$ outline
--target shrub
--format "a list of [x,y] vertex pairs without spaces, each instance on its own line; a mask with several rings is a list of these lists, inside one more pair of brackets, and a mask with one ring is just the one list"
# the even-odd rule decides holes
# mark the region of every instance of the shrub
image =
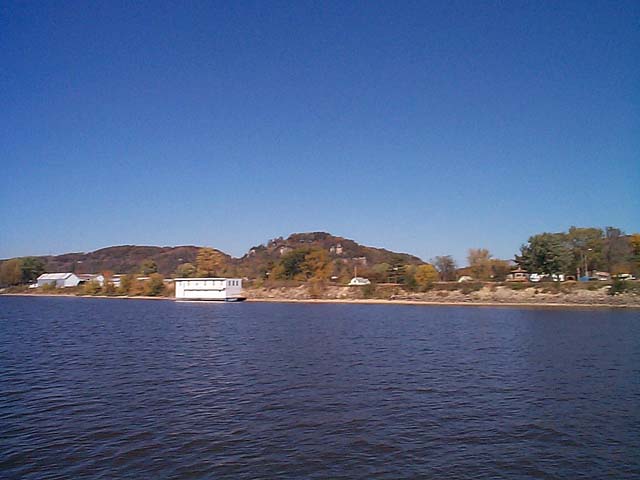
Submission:
[[362,295],[364,299],[368,299],[375,298],[376,292],[376,286],[373,284],[369,284],[362,287]]
[[101,287],[99,283],[94,280],[92,280],[86,283],[85,283],[81,292],[85,295],[96,295],[101,292]]
[[164,293],[165,287],[162,274],[153,273],[145,284],[144,289],[144,294],[147,296],[159,296]]
[[48,283],[42,286],[41,289],[44,292],[51,293],[56,292],[57,288],[55,282],[51,282],[53,283]]
[[113,283],[110,281],[105,280],[103,287],[103,293],[106,295],[111,296],[116,294],[116,289]]
[[325,282],[320,280],[313,279],[309,283],[308,289],[310,297],[315,299],[322,298],[325,292],[326,288]]
[[477,283],[472,283],[464,282],[466,283],[462,283],[461,292],[465,295],[481,290],[483,288],[483,284],[481,283],[475,282]]

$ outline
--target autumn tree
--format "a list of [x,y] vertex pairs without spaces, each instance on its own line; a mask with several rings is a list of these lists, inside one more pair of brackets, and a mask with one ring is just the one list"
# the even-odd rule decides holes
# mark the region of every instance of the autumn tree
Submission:
[[214,277],[220,275],[222,272],[224,264],[224,257],[222,253],[212,248],[205,247],[199,249],[196,259],[196,271],[198,276],[203,277]]
[[117,292],[113,282],[113,272],[108,270],[102,273],[104,278],[102,288],[103,293],[107,295],[113,295]]
[[3,262],[0,268],[0,285],[7,286],[11,286],[18,285],[22,282],[23,276],[22,267],[22,263],[20,259],[11,259]]
[[438,280],[439,276],[438,272],[433,265],[429,264],[423,264],[425,265],[420,265],[415,269],[414,279],[418,288],[423,291],[428,289]]
[[84,295],[96,295],[101,292],[101,288],[100,283],[95,280],[90,280],[83,285],[82,291]]
[[492,256],[488,250],[484,248],[480,248],[476,249],[472,248],[468,250],[468,255],[467,257],[469,265],[471,268],[472,276],[477,280],[481,280],[485,281],[490,279],[492,275],[491,262]]
[[330,277],[332,272],[333,266],[328,254],[324,249],[313,249],[305,255],[304,260],[301,266],[301,269],[307,279],[312,279],[322,281],[328,280]]
[[444,256],[436,256],[432,262],[437,270],[442,281],[456,281],[456,272],[457,266],[455,260],[449,255]]

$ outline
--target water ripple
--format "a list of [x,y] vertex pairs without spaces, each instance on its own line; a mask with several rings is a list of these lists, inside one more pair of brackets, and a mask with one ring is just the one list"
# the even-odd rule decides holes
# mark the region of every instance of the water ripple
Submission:
[[626,311],[436,308],[402,306],[241,304],[237,305],[52,298],[0,298],[0,477],[10,479],[115,478],[350,478],[522,478],[640,478],[640,324],[637,313]]

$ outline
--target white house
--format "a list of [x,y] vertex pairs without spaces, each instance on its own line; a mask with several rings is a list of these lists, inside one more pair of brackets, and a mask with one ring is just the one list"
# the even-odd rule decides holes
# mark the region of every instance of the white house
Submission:
[[58,288],[71,287],[76,287],[82,280],[78,276],[73,273],[47,273],[40,275],[37,279],[37,286],[42,287],[46,285],[54,285]]
[[246,299],[242,295],[242,280],[238,278],[175,278],[175,295],[176,299],[199,300],[238,301]]
[[363,286],[371,284],[370,280],[366,278],[362,277],[357,277],[357,276],[352,278],[348,284],[348,286]]
[[102,285],[103,287],[105,278],[102,274],[77,274],[77,278],[78,276],[80,280],[80,283],[85,283],[90,281],[94,281],[100,284],[101,287]]

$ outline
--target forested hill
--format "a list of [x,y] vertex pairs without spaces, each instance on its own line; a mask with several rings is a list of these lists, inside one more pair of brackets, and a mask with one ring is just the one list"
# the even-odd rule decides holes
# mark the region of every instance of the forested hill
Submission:
[[370,271],[375,265],[381,265],[383,269],[395,265],[419,265],[425,263],[419,258],[409,254],[390,251],[382,248],[371,247],[362,245],[352,240],[322,232],[293,233],[287,238],[280,237],[271,240],[265,244],[253,247],[241,258],[234,261],[239,271],[244,275],[251,277],[257,277],[269,270],[283,259],[297,251],[312,250],[321,250],[327,253],[334,266],[334,274],[340,274],[351,275],[356,267],[361,274]]
[[[376,265],[382,265],[384,269],[394,265],[418,265],[424,263],[421,259],[412,255],[361,245],[354,241],[322,232],[296,233],[286,238],[281,237],[273,239],[264,244],[252,248],[242,258],[234,258],[218,250],[220,266],[218,274],[247,276],[253,278],[262,276],[293,254],[313,250],[321,250],[325,252],[329,262],[334,265],[334,273],[347,275],[351,275],[356,267],[363,274]],[[62,255],[33,257],[41,261],[46,272],[60,272],[93,273],[108,271],[118,274],[142,273],[146,270],[144,264],[154,263],[152,270],[167,276],[175,275],[180,265],[189,264],[198,266],[197,256],[202,247],[194,246],[161,247],[151,246],[121,245],[109,247],[86,253],[67,253]]]
[[[310,233],[295,233],[286,238],[281,237],[270,240],[266,244],[253,247],[242,258],[233,258],[221,251],[222,262],[225,267],[221,274],[255,277],[260,276],[271,269],[290,253],[301,250],[324,250],[338,271],[343,270],[352,273],[356,265],[363,273],[375,265],[417,265],[423,263],[421,259],[412,255],[362,245],[354,241],[322,232]],[[46,271],[57,272],[76,271],[77,273],[111,271],[117,273],[140,273],[143,262],[151,260],[157,265],[157,271],[166,276],[173,275],[179,265],[186,264],[197,265],[197,254],[201,247],[194,246],[163,247],[126,245],[105,248],[89,253],[72,253],[56,256],[42,257],[46,264]]]
[[[123,245],[104,248],[93,252],[85,253],[70,253],[54,256],[39,257],[45,262],[45,272],[64,272],[91,273],[109,271],[116,273],[140,273],[143,262],[154,261],[158,272],[167,276],[173,274],[179,265],[185,263],[196,263],[196,257],[200,247],[192,246],[162,247],[148,246]],[[230,258],[227,254],[223,256]]]

